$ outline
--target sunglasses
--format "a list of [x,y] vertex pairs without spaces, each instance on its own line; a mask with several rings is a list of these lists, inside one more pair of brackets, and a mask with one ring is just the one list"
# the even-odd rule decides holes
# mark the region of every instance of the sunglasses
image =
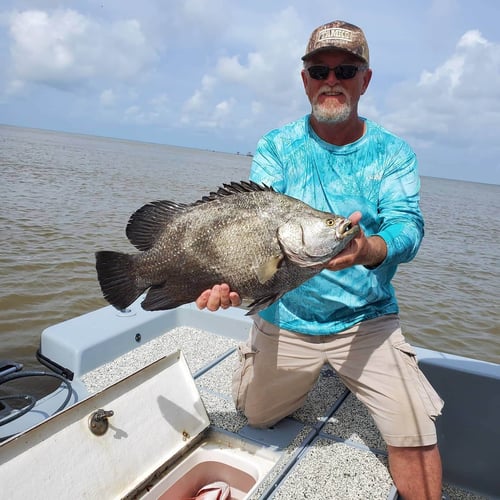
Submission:
[[352,64],[341,64],[332,68],[328,66],[324,65],[314,65],[306,69],[307,70],[311,78],[317,80],[325,80],[328,78],[330,71],[334,71],[335,77],[339,80],[343,80],[352,79],[356,74],[360,70],[366,69],[366,66],[359,66]]

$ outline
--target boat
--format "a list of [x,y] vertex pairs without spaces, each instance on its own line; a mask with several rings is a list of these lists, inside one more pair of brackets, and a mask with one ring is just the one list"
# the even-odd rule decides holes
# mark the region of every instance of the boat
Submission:
[[[123,312],[107,306],[49,327],[42,332],[38,357],[49,373],[61,380],[56,390],[35,402],[26,397],[25,409],[13,408],[5,399],[0,407],[0,483],[3,498],[98,498],[193,499],[205,485],[228,484],[231,499],[398,499],[398,493],[388,472],[386,447],[368,412],[348,391],[331,368],[326,365],[303,407],[268,430],[249,427],[244,416],[234,409],[231,394],[231,374],[237,355],[237,343],[246,340],[251,320],[240,307],[212,312],[198,310],[192,303],[167,311],[147,312],[140,307],[140,299]],[[444,499],[500,499],[500,365],[417,347],[420,366],[446,402],[437,424],[444,477]],[[0,368],[0,385],[24,373],[20,365],[6,361]]]

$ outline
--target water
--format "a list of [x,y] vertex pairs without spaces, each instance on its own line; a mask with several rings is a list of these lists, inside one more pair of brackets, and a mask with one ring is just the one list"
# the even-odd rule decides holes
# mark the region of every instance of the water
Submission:
[[421,204],[426,223],[426,234],[416,258],[411,263],[400,266],[394,282],[398,294],[405,333],[415,345],[483,360],[500,363],[500,314],[498,289],[500,285],[500,186],[423,177],[422,181]]
[[[187,202],[197,199],[225,181],[248,179],[251,158],[245,156],[112,139],[0,126],[0,193],[2,204],[0,215],[1,250],[0,257],[0,357],[20,361],[28,368],[40,368],[34,357],[42,330],[48,326],[106,305],[96,281],[93,253],[98,249],[132,250],[123,231],[131,212],[146,202],[158,199],[169,199]],[[426,220],[426,237],[418,256],[413,262],[402,266],[394,282],[400,299],[402,321],[407,335],[414,344],[479,359],[500,362],[500,327],[498,307],[500,236],[500,186],[427,178],[422,178],[422,207]]]

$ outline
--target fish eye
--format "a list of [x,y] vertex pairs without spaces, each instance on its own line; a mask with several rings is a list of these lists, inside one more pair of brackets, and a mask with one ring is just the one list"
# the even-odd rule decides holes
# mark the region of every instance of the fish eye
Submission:
[[326,225],[330,227],[335,225],[335,220],[331,218],[330,219],[326,219]]

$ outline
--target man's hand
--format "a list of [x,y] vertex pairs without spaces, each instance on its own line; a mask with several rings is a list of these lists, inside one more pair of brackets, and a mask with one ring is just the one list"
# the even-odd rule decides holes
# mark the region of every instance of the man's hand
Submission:
[[[357,236],[353,238],[345,249],[328,262],[326,269],[336,271],[356,265],[363,265],[373,267],[381,263],[385,258],[387,254],[387,247],[385,242],[380,236],[372,236],[367,238],[361,229]],[[362,214],[359,212],[354,212],[349,218],[354,224],[358,224],[361,219]]]
[[201,293],[201,294],[195,301],[198,308],[202,309],[206,308],[211,311],[217,311],[219,308],[226,309],[232,306],[239,306],[241,303],[241,299],[238,294],[238,293],[230,291],[229,285],[225,284],[218,285],[215,285],[212,289],[208,289]]

